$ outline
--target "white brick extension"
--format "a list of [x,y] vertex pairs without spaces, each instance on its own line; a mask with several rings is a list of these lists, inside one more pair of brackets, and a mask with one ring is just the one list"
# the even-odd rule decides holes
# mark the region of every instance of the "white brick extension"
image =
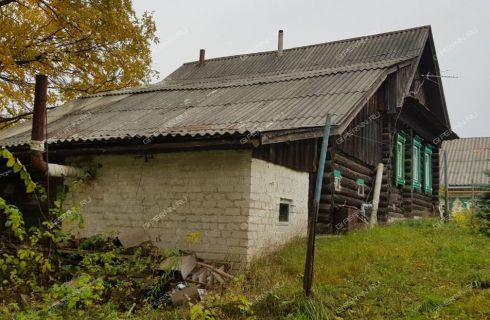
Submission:
[[[101,165],[96,178],[69,194],[67,205],[83,202],[82,211],[85,227],[74,232],[79,238],[97,234],[121,234],[140,229],[153,243],[162,248],[193,250],[202,258],[233,263],[234,269],[243,266],[256,256],[280,245],[294,237],[306,235],[307,218],[308,174],[253,158],[251,150],[222,150],[167,153],[157,154],[148,159],[133,155],[106,155],[67,159],[70,164],[79,164],[90,162]],[[281,201],[290,205],[289,222],[279,222],[279,205]],[[64,228],[71,227],[65,221]]]

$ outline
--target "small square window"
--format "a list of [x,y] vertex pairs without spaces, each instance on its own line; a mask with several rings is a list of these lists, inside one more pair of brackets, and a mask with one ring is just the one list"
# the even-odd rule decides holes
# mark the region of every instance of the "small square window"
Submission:
[[289,221],[290,205],[289,203],[280,203],[279,208],[279,222],[287,222]]

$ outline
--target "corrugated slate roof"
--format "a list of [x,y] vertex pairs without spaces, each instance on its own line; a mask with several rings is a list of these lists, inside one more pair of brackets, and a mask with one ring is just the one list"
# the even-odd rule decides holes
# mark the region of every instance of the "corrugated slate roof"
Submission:
[[[202,66],[195,62],[185,64],[159,83],[143,87],[114,91],[72,101],[48,113],[48,143],[57,143],[76,141],[97,141],[113,139],[142,138],[152,136],[196,136],[259,132],[323,126],[327,112],[334,113],[334,125],[340,125],[369,94],[372,88],[385,78],[390,67],[405,61],[415,62],[423,49],[430,31],[430,26],[285,50],[280,58],[274,51],[238,56],[210,59]],[[0,132],[0,144],[6,146],[17,146],[29,143],[31,122],[26,122]]]
[[430,27],[429,26],[357,38],[293,48],[284,50],[284,55],[278,58],[275,51],[271,51],[253,54],[234,56],[207,60],[204,66],[196,68],[197,62],[187,63],[173,73],[169,75],[168,80],[189,82],[208,81],[212,79],[225,79],[248,76],[252,77],[273,74],[342,67],[368,64],[413,57],[418,55],[425,44]]
[[[475,138],[464,138],[442,142],[442,149],[447,152],[448,170],[448,184],[451,186],[466,186],[488,184],[490,183],[490,178],[484,173],[490,170],[490,137],[479,137]],[[441,162],[441,169],[440,176],[442,177],[441,181],[444,181],[444,169],[443,162]]]

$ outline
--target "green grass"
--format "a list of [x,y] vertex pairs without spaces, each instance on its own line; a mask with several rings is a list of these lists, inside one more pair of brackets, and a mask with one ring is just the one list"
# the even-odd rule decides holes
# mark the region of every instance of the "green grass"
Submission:
[[258,319],[337,319],[395,319],[490,319],[490,289],[486,288],[490,282],[490,239],[468,231],[454,224],[442,225],[435,221],[414,221],[355,232],[344,236],[320,236],[317,240],[314,281],[314,298],[304,299],[301,290],[305,251],[305,240],[298,240],[283,248],[273,255],[255,262],[250,273],[252,279],[251,290],[254,295],[268,288],[275,288],[273,292],[255,306]]
[[[251,303],[257,319],[312,320],[329,319],[490,319],[490,238],[475,233],[453,223],[442,225],[434,220],[412,220],[401,224],[356,231],[344,236],[321,236],[317,237],[313,297],[306,299],[302,292],[302,279],[306,248],[305,238],[296,240],[270,255],[255,261],[242,277],[243,281],[226,289],[225,296],[219,304],[223,305],[244,294]],[[52,315],[52,319],[127,319],[127,315],[106,304],[76,314]],[[188,309],[145,311],[137,308],[130,319],[188,319]],[[227,314],[223,319],[247,319],[234,311]],[[16,317],[16,319],[39,319],[35,313],[30,317]]]

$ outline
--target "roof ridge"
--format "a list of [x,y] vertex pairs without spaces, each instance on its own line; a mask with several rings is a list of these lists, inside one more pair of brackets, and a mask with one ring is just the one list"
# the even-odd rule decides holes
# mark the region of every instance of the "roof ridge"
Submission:
[[147,86],[110,91],[81,97],[78,99],[83,99],[106,96],[110,96],[130,94],[141,94],[153,92],[187,90],[202,90],[246,86],[267,83],[290,81],[306,78],[319,77],[341,73],[359,72],[372,70],[385,69],[391,66],[414,59],[415,55],[411,54],[400,58],[374,62],[365,64],[361,63],[353,65],[347,65],[339,67],[328,68],[307,70],[295,70],[285,73],[263,74],[259,76],[244,78],[231,79],[223,78],[216,78],[212,81],[197,81],[186,84],[180,83],[183,80],[175,80],[176,84],[165,84],[159,85],[164,81]]
[[[321,46],[356,41],[368,38],[373,38],[386,36],[401,33],[408,32],[416,30],[426,29],[431,30],[431,25],[422,25],[424,26],[415,27],[411,28],[380,33],[350,38],[331,41],[289,48],[282,51],[284,52],[293,51],[295,50]],[[238,54],[227,56],[218,57],[212,58],[207,58],[206,62],[229,60],[246,57],[273,54],[277,52],[277,50],[270,50],[268,51],[263,51],[251,53],[243,54]],[[196,60],[183,63],[183,65],[188,65],[197,64],[199,61]]]
[[[319,98],[337,95],[355,93],[363,93],[369,90],[367,89],[363,90],[344,91],[329,93],[315,93],[295,96],[282,98],[270,98],[266,99],[254,100],[247,101],[247,103],[272,102],[270,101],[286,101],[291,100],[308,98],[315,97]],[[228,102],[224,103],[209,104],[204,106],[194,105],[186,105],[177,108],[179,109],[205,108],[220,106],[233,105],[243,104],[241,102],[233,103]],[[99,110],[91,112],[94,114],[98,114],[116,112],[122,112],[120,111],[128,112],[135,111],[131,108],[106,111],[103,107]],[[162,110],[161,106],[149,108],[137,109],[136,112],[144,110],[148,111],[155,110]]]

